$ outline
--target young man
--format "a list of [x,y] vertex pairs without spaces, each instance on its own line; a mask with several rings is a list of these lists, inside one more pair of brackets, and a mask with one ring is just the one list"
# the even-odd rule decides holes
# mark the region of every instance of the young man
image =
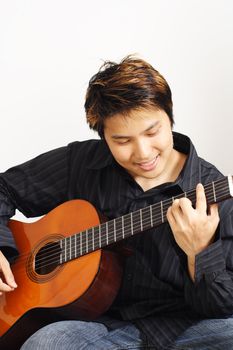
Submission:
[[27,216],[39,216],[45,214],[63,202],[78,198],[91,202],[97,210],[110,219],[122,216],[155,203],[164,203],[170,198],[194,189],[196,193],[195,206],[187,197],[176,198],[162,218],[163,224],[122,241],[123,247],[131,251],[125,260],[123,277],[119,292],[108,312],[93,322],[75,320],[55,322],[39,330],[26,341],[21,350],[108,349],[219,349],[223,346],[226,350],[233,348],[233,256],[233,205],[231,200],[208,206],[203,185],[222,178],[222,174],[213,166],[198,156],[192,143],[188,137],[172,132],[173,120],[171,91],[165,79],[148,62],[132,57],[128,57],[118,64],[107,61],[90,81],[86,97],[85,107],[88,125],[98,133],[101,139],[72,143],[67,146],[46,153],[28,162],[10,169],[0,176],[1,247],[0,264],[2,272],[0,287],[1,293],[12,293],[17,286],[6,259],[10,259],[15,249],[13,237],[7,226],[7,222],[17,208]]

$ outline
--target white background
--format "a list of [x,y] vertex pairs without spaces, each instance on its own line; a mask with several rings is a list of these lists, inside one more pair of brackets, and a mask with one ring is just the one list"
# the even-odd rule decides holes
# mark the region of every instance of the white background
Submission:
[[232,154],[232,137],[233,123],[232,112],[233,90],[233,0],[117,0],[80,1],[70,0],[0,0],[0,118],[1,122],[0,155],[0,171],[4,171],[9,167],[27,160],[43,152],[66,144],[74,140],[97,137],[86,125],[83,105],[88,81],[97,71],[104,60],[118,61],[130,53],[135,53],[147,60],[165,76],[173,92],[174,111],[176,124],[174,129],[190,136],[201,156],[213,163],[225,174],[233,173]]

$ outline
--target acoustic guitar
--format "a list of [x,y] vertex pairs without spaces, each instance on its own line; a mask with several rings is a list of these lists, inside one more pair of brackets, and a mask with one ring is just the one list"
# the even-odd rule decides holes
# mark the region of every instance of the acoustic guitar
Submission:
[[[186,197],[190,199],[195,207],[196,191],[194,189],[189,191],[140,209],[120,217],[101,223],[97,211],[89,202],[82,200],[72,200],[62,204],[34,223],[25,223],[14,220],[10,220],[9,226],[12,231],[19,251],[19,255],[11,267],[18,286],[13,292],[5,293],[0,297],[0,350],[17,350],[30,335],[43,326],[52,322],[63,319],[72,319],[93,320],[109,309],[119,289],[122,275],[122,259],[113,249],[109,249],[119,242],[136,234],[147,230],[166,222],[166,214],[168,208],[176,198]],[[222,201],[233,196],[232,175],[210,183],[204,186],[208,204]]]

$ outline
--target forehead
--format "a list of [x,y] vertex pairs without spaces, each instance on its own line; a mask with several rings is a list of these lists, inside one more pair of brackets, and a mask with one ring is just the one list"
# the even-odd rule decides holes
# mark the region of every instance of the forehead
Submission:
[[129,113],[125,114],[117,114],[105,120],[104,127],[105,132],[116,133],[131,133],[135,131],[142,131],[157,125],[165,119],[169,119],[167,115],[164,111],[155,109],[146,109],[142,110],[134,110]]

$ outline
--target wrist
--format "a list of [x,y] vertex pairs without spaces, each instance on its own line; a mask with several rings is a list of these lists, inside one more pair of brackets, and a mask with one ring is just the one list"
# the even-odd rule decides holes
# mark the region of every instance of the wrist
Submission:
[[188,256],[187,259],[188,269],[189,275],[193,282],[194,282],[195,278],[194,275],[195,277],[195,256],[191,255],[193,256]]
[[191,256],[187,256],[188,264],[190,264],[192,266],[196,265],[195,264],[195,255],[189,255]]

